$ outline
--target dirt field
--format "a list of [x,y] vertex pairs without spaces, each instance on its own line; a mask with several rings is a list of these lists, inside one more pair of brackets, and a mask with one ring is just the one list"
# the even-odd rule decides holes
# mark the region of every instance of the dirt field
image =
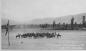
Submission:
[[[76,49],[77,50],[82,49],[86,50],[86,31],[82,31],[78,30],[78,31],[73,30],[75,31],[65,30],[46,30],[32,29],[15,29],[11,31],[10,32],[10,44],[12,45],[8,46],[7,36],[5,36],[5,30],[2,30],[2,35],[1,33],[2,39],[1,38],[2,44],[2,49],[15,49],[13,50],[17,49],[21,49],[22,50],[23,49],[28,50],[26,49],[31,50],[62,50],[66,49],[69,50],[67,49],[71,50]],[[19,39],[17,38],[16,40],[16,35],[19,33],[34,32],[55,32],[55,31],[61,34],[62,36],[62,37],[58,39],[59,38],[53,38],[49,39],[45,38],[40,39],[26,38]]]

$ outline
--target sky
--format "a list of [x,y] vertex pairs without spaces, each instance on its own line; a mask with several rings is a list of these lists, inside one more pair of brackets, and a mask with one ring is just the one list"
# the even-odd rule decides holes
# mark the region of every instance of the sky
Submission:
[[2,0],[1,4],[2,2],[2,18],[6,18],[16,21],[23,23],[21,22],[27,22],[34,19],[41,18],[53,17],[57,17],[69,15],[81,13],[86,13],[86,0]]

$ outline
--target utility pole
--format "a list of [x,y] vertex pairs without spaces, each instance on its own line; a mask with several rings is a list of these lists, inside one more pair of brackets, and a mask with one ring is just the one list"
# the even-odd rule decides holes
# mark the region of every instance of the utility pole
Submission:
[[53,29],[55,29],[56,25],[55,21],[53,21]]
[[84,28],[85,26],[85,16],[83,16],[82,24]]
[[74,18],[72,16],[71,23],[71,28],[73,31],[74,25],[73,27],[74,23]]
[[6,34],[4,35],[8,35],[8,46],[10,46],[9,34],[9,19],[8,22],[6,26]]

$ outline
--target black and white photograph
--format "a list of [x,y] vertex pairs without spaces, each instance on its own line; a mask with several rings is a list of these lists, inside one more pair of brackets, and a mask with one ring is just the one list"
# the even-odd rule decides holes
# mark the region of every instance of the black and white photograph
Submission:
[[1,50],[86,50],[86,0],[1,0]]

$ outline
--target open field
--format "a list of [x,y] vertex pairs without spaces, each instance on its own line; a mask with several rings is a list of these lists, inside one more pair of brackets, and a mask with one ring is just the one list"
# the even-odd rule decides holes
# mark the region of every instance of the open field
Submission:
[[[77,50],[82,49],[86,50],[86,31],[77,30],[79,31],[75,30],[47,30],[33,29],[12,29],[14,30],[10,31],[10,44],[12,45],[8,46],[7,36],[5,36],[5,30],[2,30],[2,35],[1,33],[2,40],[1,38],[2,44],[2,49],[23,49],[28,50],[26,49],[31,50],[57,50],[55,49],[60,50],[68,49],[71,50],[76,49]],[[62,37],[58,39],[59,38],[53,38],[49,39],[45,38],[40,39],[26,38],[16,39],[16,35],[19,33],[35,32],[55,32],[55,31],[61,34],[62,36]]]

